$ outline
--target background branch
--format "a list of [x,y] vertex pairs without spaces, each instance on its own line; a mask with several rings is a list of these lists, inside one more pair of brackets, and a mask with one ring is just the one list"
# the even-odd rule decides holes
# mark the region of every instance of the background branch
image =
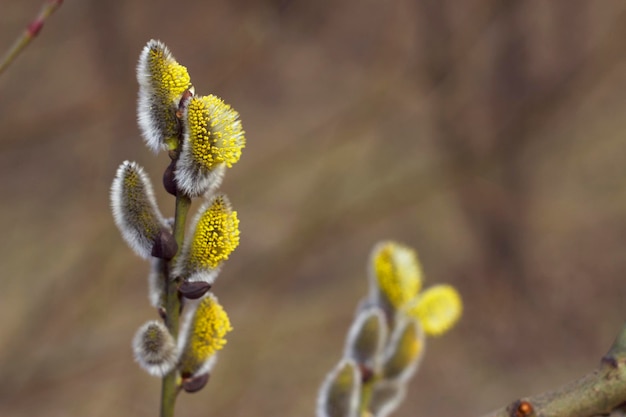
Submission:
[[485,417],[589,417],[601,415],[608,415],[626,403],[626,326],[624,326],[610,350],[602,359],[599,368],[581,378],[553,391],[530,397],[522,398],[496,411],[486,415]]
[[62,0],[48,0],[42,7],[38,15],[27,27],[19,38],[14,43],[10,49],[5,54],[0,61],[0,73],[1,75],[15,59],[38,34],[42,28],[46,20],[56,9],[60,7],[63,2]]

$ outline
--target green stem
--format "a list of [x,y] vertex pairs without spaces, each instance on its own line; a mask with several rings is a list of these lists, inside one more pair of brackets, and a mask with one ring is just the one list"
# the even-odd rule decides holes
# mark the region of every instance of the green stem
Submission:
[[[167,271],[165,287],[166,293],[166,315],[165,324],[172,335],[176,340],[178,333],[181,304],[178,292],[178,277],[170,277],[171,268],[180,253],[184,241],[185,225],[187,216],[191,203],[191,199],[186,196],[177,196],[176,201],[176,205],[174,229],[174,236],[179,249],[177,255],[173,258]],[[161,400],[161,417],[173,417],[176,399],[179,389],[179,381],[178,370],[174,369],[163,378]]]
[[372,395],[373,391],[373,387],[375,383],[378,379],[375,375],[371,380],[363,383],[361,388],[360,403],[358,416],[363,416],[367,415],[370,405]]

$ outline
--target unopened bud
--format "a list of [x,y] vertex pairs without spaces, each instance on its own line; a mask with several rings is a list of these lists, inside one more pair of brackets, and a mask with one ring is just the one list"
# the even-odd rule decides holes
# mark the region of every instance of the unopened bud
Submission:
[[176,161],[172,160],[164,172],[163,179],[163,184],[166,191],[173,196],[177,196],[177,189],[174,172],[175,171]]
[[211,288],[211,284],[203,281],[195,281],[191,282],[185,281],[179,285],[179,291],[181,295],[188,299],[196,299],[200,298],[206,294]]
[[173,235],[171,231],[166,229],[162,229],[156,237],[153,248],[151,253],[153,257],[155,257],[166,260],[171,260],[176,254],[178,250],[178,246]]
[[207,383],[210,377],[210,373],[206,373],[196,376],[192,376],[187,378],[183,378],[182,383],[182,388],[188,393],[194,393],[200,391]]

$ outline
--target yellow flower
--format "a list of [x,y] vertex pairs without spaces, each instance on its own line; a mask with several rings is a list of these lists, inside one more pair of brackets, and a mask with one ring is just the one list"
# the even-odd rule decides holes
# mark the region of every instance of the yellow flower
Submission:
[[216,164],[223,163],[230,167],[240,159],[241,150],[245,145],[245,139],[238,113],[216,96],[211,95],[203,97],[193,97],[188,104],[188,116],[187,121],[188,131],[191,142],[191,148],[195,161],[209,170],[214,168]]
[[237,212],[232,210],[228,201],[225,196],[221,195],[215,198],[210,206],[204,212],[199,219],[194,232],[194,237],[192,243],[189,262],[202,267],[215,268],[223,261],[228,259],[229,254],[239,245],[239,234]]
[[420,263],[414,250],[408,247],[395,242],[383,242],[376,246],[373,252],[372,258],[373,270],[377,286],[380,291],[395,309],[399,309],[404,306],[416,296],[421,288],[422,282],[422,273]]
[[225,195],[218,195],[201,207],[192,227],[193,233],[184,246],[182,254],[177,263],[174,274],[189,281],[201,281],[212,283],[221,265],[237,247],[239,243],[239,221],[237,217],[237,212],[232,210],[230,203]]
[[227,342],[225,337],[228,332],[233,331],[227,314],[214,295],[210,293],[201,300],[192,316],[190,315],[187,322],[184,327],[183,332],[185,343],[181,357],[180,364],[180,369],[183,376],[195,375],[208,372],[207,366],[212,365],[212,360],[217,351],[221,350]]
[[413,249],[395,242],[382,242],[375,247],[372,257],[372,267],[375,280],[375,291],[392,309],[397,312],[413,317],[418,320],[427,335],[435,336],[442,334],[452,327],[459,319],[462,312],[462,303],[460,295],[451,285],[440,285],[432,287],[421,293],[422,281],[422,271],[417,255]]
[[216,96],[211,95],[203,97],[191,97],[185,106],[183,117],[183,127],[185,134],[180,158],[177,164],[176,174],[176,181],[180,190],[192,197],[202,195],[213,189],[217,188],[222,179],[224,168],[229,168],[240,159],[242,150],[245,146],[245,136],[238,113]]
[[137,79],[139,84],[138,119],[140,130],[148,147],[155,151],[175,146],[178,140],[179,124],[176,114],[181,99],[186,91],[193,89],[187,69],[176,61],[166,46],[161,41],[151,40],[144,48],[140,56],[137,68]]
[[429,288],[412,301],[407,310],[408,314],[418,319],[422,325],[426,334],[434,336],[442,334],[451,328],[459,319],[462,313],[462,303],[461,298],[456,289],[449,285],[437,285]]

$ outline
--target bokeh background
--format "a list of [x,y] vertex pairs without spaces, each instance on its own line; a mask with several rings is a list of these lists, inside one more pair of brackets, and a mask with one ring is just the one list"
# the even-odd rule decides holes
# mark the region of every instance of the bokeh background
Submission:
[[[366,291],[366,262],[372,245],[380,239],[396,239],[418,249],[429,283],[448,282],[458,287],[466,303],[463,319],[451,333],[429,341],[425,359],[397,416],[478,416],[519,397],[560,385],[594,368],[624,322],[626,256],[626,5],[623,1],[373,0],[67,1],[47,23],[41,35],[0,79],[0,416],[155,416],[161,384],[134,365],[129,342],[140,324],[157,317],[147,302],[147,264],[131,253],[119,235],[109,210],[108,189],[117,166],[126,159],[139,161],[157,184],[169,158],[148,152],[140,139],[135,119],[136,94],[135,65],[140,50],[151,37],[163,40],[189,71],[198,93],[220,95],[240,112],[249,142],[240,161],[227,175],[223,187],[241,218],[241,244],[225,267],[215,289],[236,327],[208,386],[201,393],[179,397],[177,416],[312,416],[319,383],[338,360],[356,304]],[[40,8],[41,0],[0,0],[0,50],[6,50]],[[157,194],[163,213],[173,215],[173,199],[159,188]]]

